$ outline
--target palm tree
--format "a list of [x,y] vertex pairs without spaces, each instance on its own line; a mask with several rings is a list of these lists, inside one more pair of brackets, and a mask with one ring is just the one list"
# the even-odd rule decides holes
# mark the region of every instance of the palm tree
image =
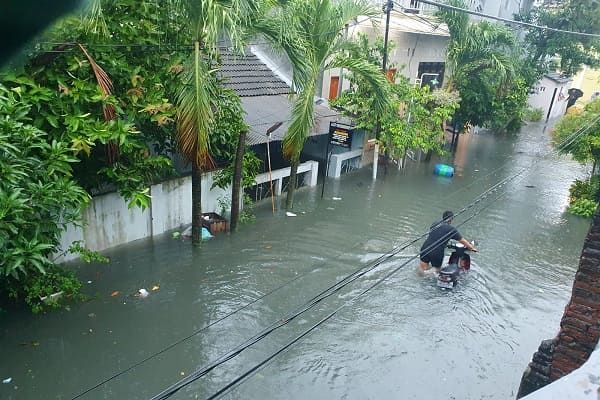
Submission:
[[341,32],[345,25],[362,16],[372,17],[379,14],[366,0],[288,0],[281,8],[272,12],[269,20],[265,22],[261,28],[262,33],[269,38],[285,52],[291,60],[294,77],[293,81],[296,92],[290,126],[283,141],[283,155],[290,161],[291,171],[287,194],[286,209],[292,209],[300,155],[306,139],[314,125],[313,109],[317,82],[322,71],[332,68],[344,68],[356,75],[361,77],[373,87],[376,100],[374,105],[378,109],[383,109],[389,101],[387,95],[387,82],[383,73],[366,59],[350,56],[345,50],[350,42],[342,37]]
[[[447,57],[452,76],[447,80],[446,87],[449,91],[471,88],[482,88],[482,93],[474,93],[478,96],[482,96],[485,88],[494,88],[487,91],[497,96],[511,90],[511,84],[519,74],[522,60],[516,36],[504,26],[486,21],[471,23],[465,13],[452,10],[442,9],[437,13],[448,26],[450,33],[450,41],[447,52]],[[469,100],[463,98],[455,119],[461,126],[474,122],[483,122],[479,117],[489,110],[477,108],[483,106],[482,100],[474,99],[476,104],[472,104]],[[456,7],[465,8],[464,0],[449,0],[448,4]]]
[[188,0],[177,4],[182,6],[183,14],[187,16],[194,42],[194,51],[190,58],[177,99],[177,127],[176,140],[182,155],[192,166],[192,243],[197,244],[201,242],[202,215],[201,198],[202,194],[201,187],[202,172],[214,166],[209,147],[209,137],[215,116],[213,111],[215,107],[214,101],[217,82],[215,77],[219,45],[223,46],[225,41],[232,48],[242,51],[245,30],[264,4],[257,0]]

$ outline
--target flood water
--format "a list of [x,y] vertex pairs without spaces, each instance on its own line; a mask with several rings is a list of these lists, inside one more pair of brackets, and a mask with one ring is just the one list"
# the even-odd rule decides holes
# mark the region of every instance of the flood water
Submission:
[[[473,269],[453,292],[437,289],[434,277],[418,277],[416,255],[421,240],[256,344],[174,395],[173,399],[205,399],[310,328],[329,313],[345,304],[339,312],[222,396],[227,399],[514,399],[523,371],[541,340],[555,336],[567,300],[589,221],[565,213],[571,180],[585,176],[586,169],[565,157],[550,156],[548,135],[541,126],[529,126],[516,138],[496,138],[486,134],[463,136],[456,154],[443,159],[455,164],[458,174],[452,179],[432,176],[433,164],[412,164],[403,172],[392,169],[373,184],[370,167],[327,183],[323,200],[320,187],[298,192],[294,219],[281,211],[272,216],[270,200],[256,206],[257,222],[242,227],[236,236],[220,235],[197,250],[168,234],[106,251],[112,262],[107,265],[75,265],[91,300],[57,312],[33,316],[24,311],[0,315],[0,378],[13,378],[10,384],[0,384],[0,399],[69,399],[183,338],[190,338],[87,393],[81,399],[147,399],[238,345],[331,285],[402,243],[426,231],[445,209],[459,210],[494,184],[525,169],[520,176],[453,221],[459,225],[477,209],[480,213],[458,229],[469,239],[477,239],[480,252],[473,256]],[[355,297],[391,270],[409,261],[402,269],[360,298]],[[149,289],[150,295],[143,299],[132,296],[140,288]],[[246,305],[244,309],[215,324],[222,317]]]

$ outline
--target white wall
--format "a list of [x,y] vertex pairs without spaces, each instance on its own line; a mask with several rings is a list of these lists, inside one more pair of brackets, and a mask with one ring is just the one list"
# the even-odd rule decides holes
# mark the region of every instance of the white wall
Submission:
[[568,92],[571,82],[560,84],[544,76],[533,89],[534,93],[529,96],[528,103],[530,107],[543,109],[543,120],[546,120],[552,100],[555,87],[556,89],[556,95],[552,104],[552,109],[549,118],[550,119],[564,115],[566,109],[568,97]]
[[[99,251],[146,237],[151,237],[182,226],[191,223],[191,177],[183,177],[151,186],[150,191],[152,198],[151,207],[143,211],[137,207],[129,209],[126,201],[117,193],[110,193],[94,197],[83,213],[84,227],[69,226],[61,238],[61,248],[64,253],[73,241],[81,241],[90,250]],[[224,190],[217,188],[211,190],[213,172],[203,174],[202,187],[202,206],[203,212],[219,212],[218,199],[222,196],[230,197],[230,189]],[[66,254],[58,257],[55,262],[63,262],[78,258],[72,254]]]
[[[99,251],[136,240],[161,234],[170,230],[180,228],[191,223],[191,177],[182,177],[151,186],[150,191],[152,198],[151,207],[143,211],[137,207],[129,209],[127,203],[116,193],[110,193],[94,197],[83,213],[84,227],[69,225],[61,238],[61,252],[65,252],[74,241],[82,241],[84,246],[90,250]],[[203,174],[202,185],[202,212],[220,212],[219,198],[231,198],[231,187],[225,190],[218,188],[211,189],[213,182],[213,172]],[[310,186],[317,185],[318,161],[309,161],[299,165],[299,172],[306,173],[305,183]],[[273,180],[289,176],[290,167],[273,171]],[[59,263],[75,259],[77,255],[67,253],[56,257],[54,261]],[[258,182],[265,182],[265,173],[257,177]]]
[[[424,62],[446,62],[446,51],[449,40],[448,36],[431,35],[394,31],[390,31],[389,40],[394,42],[394,48],[389,54],[389,63],[395,66],[398,75],[402,75],[410,79],[413,84],[417,76],[419,63]],[[328,98],[329,94],[330,84],[332,76],[340,76],[340,68],[328,70],[324,73],[322,97]],[[358,26],[352,33],[360,32],[368,35],[373,42],[377,36],[383,36],[379,29],[365,26]],[[342,91],[349,88],[348,79],[343,80]],[[448,76],[447,69],[444,74],[444,82]]]

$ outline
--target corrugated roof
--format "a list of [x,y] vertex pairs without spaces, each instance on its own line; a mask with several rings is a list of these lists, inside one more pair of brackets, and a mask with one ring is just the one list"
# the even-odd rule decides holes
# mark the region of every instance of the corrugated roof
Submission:
[[[276,131],[271,134],[271,141],[279,141],[283,139],[289,127],[292,107],[292,102],[287,95],[279,95],[275,96],[242,97],[242,105],[247,114],[246,121],[251,128],[247,136],[247,145],[255,145],[267,142],[266,130],[280,121],[284,123]],[[322,105],[315,104],[314,109],[315,122],[310,136],[328,133],[329,121],[339,121],[342,117],[336,111]]]
[[234,90],[242,97],[267,96],[286,94],[292,93],[291,88],[283,81],[254,54],[247,52],[243,55],[239,55],[226,51],[221,51],[221,58],[222,64],[220,69],[221,75],[224,79],[225,86]]
[[572,81],[572,77],[564,76],[558,73],[548,73],[544,75],[544,76],[560,84],[562,84],[567,83]]
[[[293,93],[290,87],[282,80],[264,63],[255,55],[248,51],[241,56],[225,50],[221,50],[221,63],[220,74],[224,79],[225,86],[235,91],[241,97],[243,109],[246,113],[245,119],[250,128],[247,138],[247,145],[255,145],[267,142],[266,130],[278,122],[283,122],[282,126],[271,134],[271,141],[281,141],[288,130],[293,102],[288,96]],[[329,122],[338,120],[341,116],[334,110],[322,105],[314,104],[315,123],[311,135],[323,134],[328,132]]]

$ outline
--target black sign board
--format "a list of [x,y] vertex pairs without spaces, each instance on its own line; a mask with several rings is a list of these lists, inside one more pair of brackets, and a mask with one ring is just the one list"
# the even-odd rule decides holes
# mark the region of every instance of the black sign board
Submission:
[[349,148],[351,147],[353,133],[353,129],[346,128],[332,125],[330,125],[330,132],[329,130],[330,138],[330,142],[331,144]]

